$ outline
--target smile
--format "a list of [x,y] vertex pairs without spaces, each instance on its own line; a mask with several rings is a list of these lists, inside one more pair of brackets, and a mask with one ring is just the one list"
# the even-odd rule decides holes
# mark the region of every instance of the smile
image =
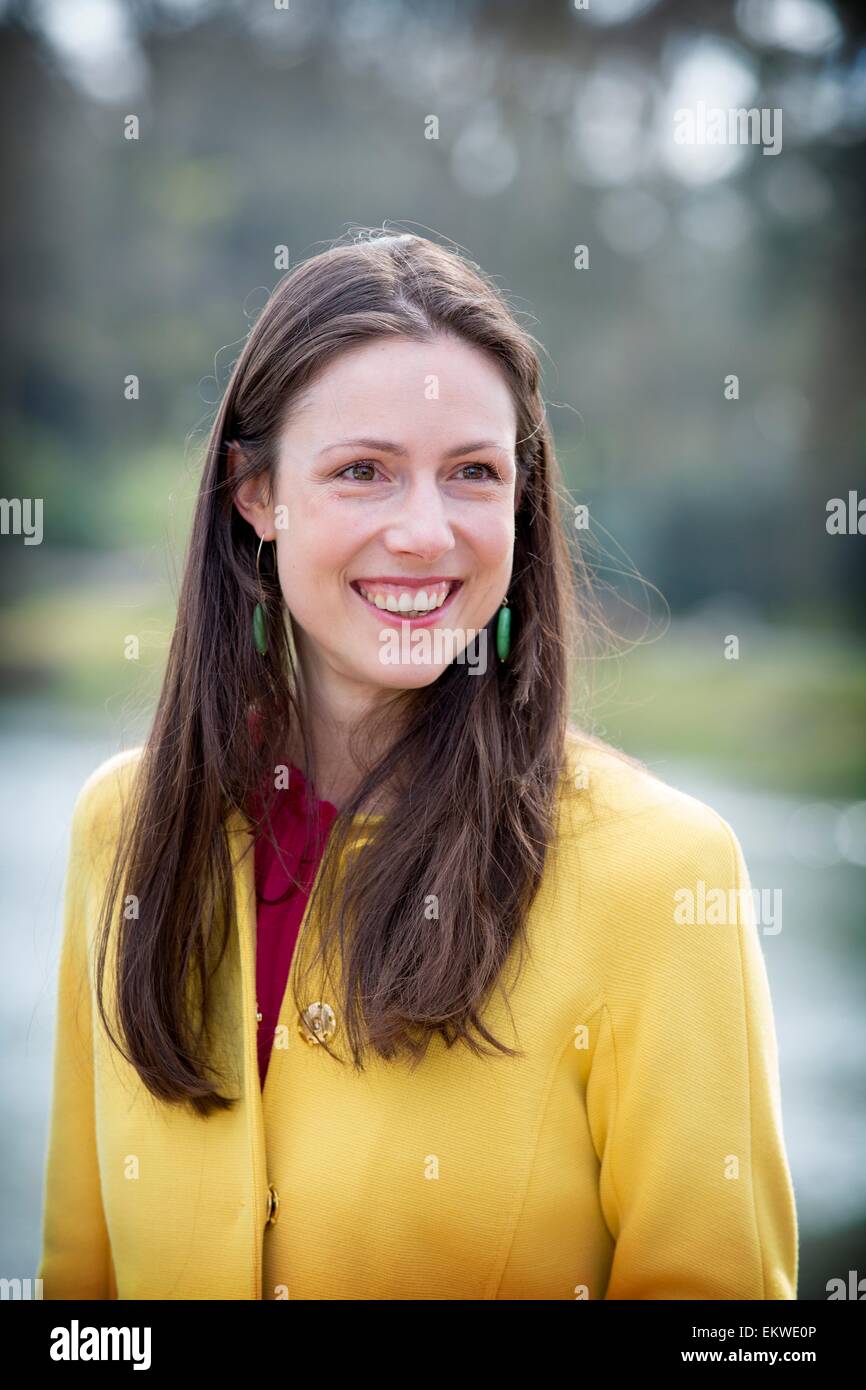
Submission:
[[445,580],[424,584],[401,586],[392,583],[352,580],[350,586],[364,606],[380,619],[392,617],[400,621],[410,622],[414,627],[433,624],[445,608],[449,606],[456,592],[462,586],[463,580]]

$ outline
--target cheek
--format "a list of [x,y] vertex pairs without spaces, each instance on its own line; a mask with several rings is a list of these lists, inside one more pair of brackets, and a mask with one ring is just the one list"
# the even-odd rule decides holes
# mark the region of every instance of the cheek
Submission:
[[498,566],[510,560],[513,549],[515,534],[515,523],[513,510],[509,507],[501,507],[482,514],[478,508],[467,520],[465,532],[472,550],[480,563],[487,566]]
[[348,590],[348,579],[356,567],[354,563],[361,546],[348,526],[333,521],[330,526],[298,526],[295,533],[298,541],[293,540],[291,531],[286,535],[279,559],[280,584],[284,602],[294,618],[310,631],[322,633],[346,618],[346,604],[353,602]]
[[367,533],[359,521],[333,505],[308,503],[296,506],[289,516],[289,523],[278,542],[280,549],[280,567],[284,588],[289,586],[307,588],[338,584],[351,567],[354,556],[366,541]]

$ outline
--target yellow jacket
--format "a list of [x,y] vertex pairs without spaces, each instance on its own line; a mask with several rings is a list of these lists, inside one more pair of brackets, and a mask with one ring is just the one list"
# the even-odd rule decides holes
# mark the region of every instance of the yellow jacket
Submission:
[[[361,1074],[304,1039],[287,989],[262,1098],[257,1070],[253,858],[239,854],[250,839],[239,817],[231,825],[239,926],[219,972],[225,1056],[236,1071],[241,1099],[232,1111],[202,1119],[156,1101],[104,1036],[92,996],[92,935],[121,793],[127,795],[141,750],[120,754],[97,767],[80,792],[74,811],[59,981],[54,1083],[39,1271],[46,1299],[748,1299],[796,1299],[798,1247],[794,1194],[784,1145],[776,1039],[765,966],[740,846],[718,814],[618,756],[571,734],[567,746],[573,782],[561,796],[558,835],[528,923],[530,946],[508,1011],[497,992],[484,1015],[494,1035],[526,1055],[479,1058],[436,1037],[418,1070],[372,1056]],[[700,908],[720,889],[743,909],[725,922]],[[690,923],[680,909],[689,889],[697,908]]]

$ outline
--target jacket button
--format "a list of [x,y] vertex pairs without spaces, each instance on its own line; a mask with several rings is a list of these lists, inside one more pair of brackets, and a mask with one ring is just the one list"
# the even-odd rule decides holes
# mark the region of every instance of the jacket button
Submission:
[[312,1045],[330,1040],[334,1036],[336,1029],[336,1016],[330,1005],[318,1001],[311,1004],[300,1014],[299,1031],[306,1041]]
[[274,1225],[278,1218],[280,1201],[278,1191],[274,1185],[270,1184],[268,1190],[267,1225]]

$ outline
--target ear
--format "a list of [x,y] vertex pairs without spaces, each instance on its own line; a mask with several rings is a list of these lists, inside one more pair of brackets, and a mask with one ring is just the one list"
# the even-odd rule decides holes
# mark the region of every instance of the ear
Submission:
[[[253,527],[258,535],[266,540],[274,540],[276,535],[274,523],[273,506],[269,498],[269,489],[266,475],[262,473],[254,477],[248,478],[235,487],[233,494],[233,502],[242,515]],[[226,445],[227,473],[229,480],[236,478],[244,463],[244,455],[236,441],[228,441]]]

